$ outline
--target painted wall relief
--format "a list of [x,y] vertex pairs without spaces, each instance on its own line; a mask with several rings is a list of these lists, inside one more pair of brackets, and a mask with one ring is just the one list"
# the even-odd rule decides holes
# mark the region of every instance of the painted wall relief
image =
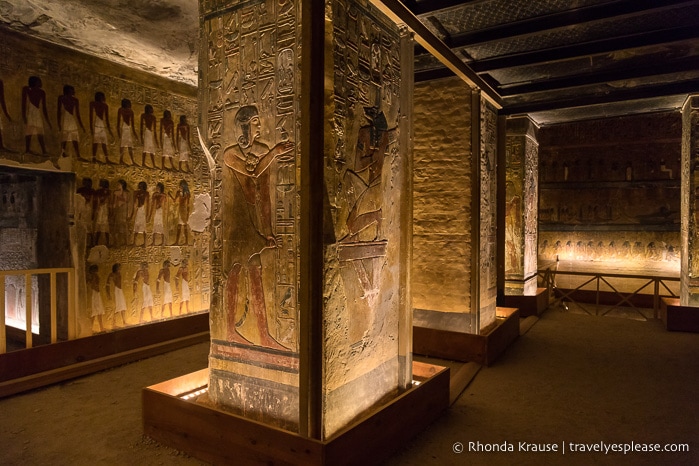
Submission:
[[[526,134],[507,134],[506,143],[506,164],[505,266],[506,292],[517,294],[535,292],[536,288],[535,277],[537,270],[537,241],[538,181],[537,176],[538,144]],[[524,283],[532,279],[532,283]]]
[[480,165],[481,186],[480,201],[480,328],[481,332],[495,322],[496,314],[497,283],[496,242],[496,228],[497,222],[496,213],[497,179],[496,175],[497,131],[497,111],[486,100],[481,98],[481,132]]
[[[661,263],[679,268],[680,246],[680,124],[678,116],[669,113],[620,119],[604,124],[594,121],[546,128],[540,132],[539,178],[541,182],[539,198],[539,260],[578,260],[623,263],[636,266],[646,263],[652,268]],[[610,134],[615,134],[618,140],[609,142]]]
[[330,435],[352,418],[378,401],[379,397],[398,386],[399,365],[396,338],[399,333],[399,277],[402,265],[399,254],[401,218],[400,214],[401,198],[404,193],[405,148],[399,146],[401,39],[396,26],[388,23],[377,11],[364,2],[332,1],[333,35],[333,68],[325,71],[333,74],[332,113],[325,109],[333,136],[326,149],[325,182],[331,218],[325,222],[333,228],[324,235],[334,240],[326,245],[325,292],[326,347],[325,352],[325,434]]
[[291,1],[260,1],[226,5],[215,2],[203,2],[204,51],[201,57],[205,88],[201,114],[206,116],[205,143],[215,161],[213,199],[212,276],[213,290],[210,363],[211,375],[209,394],[214,402],[235,412],[291,430],[298,430],[298,231],[297,148],[298,54],[297,5]]
[[[38,241],[46,241],[48,227],[63,229],[58,247],[66,246],[66,258],[53,261],[52,267],[74,267],[77,273],[78,309],[74,317],[79,337],[209,309],[208,247],[209,242],[207,202],[194,203],[198,196],[210,197],[209,168],[193,145],[193,133],[189,123],[195,119],[196,103],[194,89],[137,72],[52,45],[3,35],[3,55],[0,59],[1,97],[0,171],[11,178],[30,173],[37,177],[37,193],[57,192],[41,201],[42,220],[31,229]],[[43,256],[23,263],[21,269],[45,267]],[[17,228],[0,228],[2,235],[13,235]],[[34,243],[34,249],[50,251],[50,245]],[[2,269],[15,269],[17,265],[6,263],[4,254]],[[21,216],[29,218],[31,211],[25,208]],[[66,180],[56,189],[56,179]],[[15,245],[11,249],[23,249],[27,246]]]

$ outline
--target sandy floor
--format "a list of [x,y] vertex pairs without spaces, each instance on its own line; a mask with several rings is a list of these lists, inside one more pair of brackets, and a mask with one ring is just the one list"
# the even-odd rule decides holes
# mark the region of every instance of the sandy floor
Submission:
[[142,436],[140,388],[206,367],[209,345],[204,343],[194,346],[24,394],[0,400],[0,464],[19,465],[194,465],[205,464]]
[[[658,321],[643,322],[609,317],[581,315],[551,309],[525,334],[521,336],[493,366],[482,368],[450,410],[390,460],[386,466],[461,465],[660,465],[699,465],[699,429],[697,388],[699,384],[699,334],[667,332]],[[142,437],[140,388],[206,367],[208,344],[201,344],[35,391],[0,400],[0,465],[199,465],[204,463]],[[594,453],[561,455],[561,442],[627,443],[632,441],[646,443],[689,443],[689,453],[640,453],[631,455]],[[558,443],[558,453],[507,452],[503,453],[468,451],[469,442],[518,446],[519,442]],[[454,454],[453,447],[459,441],[465,451]]]

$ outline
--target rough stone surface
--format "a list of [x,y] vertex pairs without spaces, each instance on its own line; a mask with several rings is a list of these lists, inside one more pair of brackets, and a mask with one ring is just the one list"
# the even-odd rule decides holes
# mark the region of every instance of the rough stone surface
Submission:
[[197,85],[198,35],[198,2],[190,0],[66,0],[58,1],[24,0],[0,0],[0,23],[20,33],[33,36],[181,82]]
[[443,311],[469,312],[470,307],[471,239],[471,110],[471,91],[462,81],[455,79],[415,84],[414,101],[414,206],[412,287],[414,308]]

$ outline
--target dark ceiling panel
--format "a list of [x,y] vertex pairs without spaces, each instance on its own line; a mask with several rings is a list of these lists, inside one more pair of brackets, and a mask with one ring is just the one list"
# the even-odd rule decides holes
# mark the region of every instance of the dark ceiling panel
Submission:
[[[651,111],[676,106],[687,94],[699,92],[699,0],[462,0],[411,0],[404,2],[423,23],[449,47],[503,99],[505,115],[532,112],[551,124],[557,114],[562,118],[579,118],[587,109],[596,115],[620,111]],[[438,79],[451,75],[443,65],[416,46],[415,81]]]
[[[539,86],[538,90],[545,90],[548,82],[552,88],[561,87],[561,83],[573,83],[577,80],[590,82],[620,79],[630,79],[636,76],[644,77],[656,74],[680,72],[699,68],[699,44],[696,40],[679,42],[635,49],[619,50],[613,52],[572,58],[565,60],[534,64],[527,66],[507,68],[491,71],[487,75],[494,79],[501,91],[506,94],[511,93],[511,88],[530,85]],[[657,66],[660,62],[664,66]]]
[[582,44],[612,38],[630,37],[651,31],[671,30],[676,28],[691,27],[699,27],[699,5],[694,5],[641,16],[615,18],[551,29],[540,32],[517,36],[467,47],[463,48],[469,56],[476,60],[539,50],[545,50],[558,47]]
[[640,47],[656,45],[672,48],[674,43],[685,40],[696,45],[699,34],[699,29],[695,26],[671,28],[659,31],[644,32],[629,36],[606,38],[599,40],[563,46],[559,46],[543,50],[535,50],[527,52],[507,55],[475,62],[468,62],[469,66],[476,72],[485,72],[498,69],[510,69],[516,67],[521,67],[562,60],[567,60],[581,57],[586,58],[593,55],[603,53],[614,53]]

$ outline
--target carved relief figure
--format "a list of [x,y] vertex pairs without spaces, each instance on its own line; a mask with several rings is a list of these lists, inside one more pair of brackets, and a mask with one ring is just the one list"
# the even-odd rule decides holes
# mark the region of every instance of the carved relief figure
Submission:
[[349,212],[346,222],[347,235],[341,239],[341,260],[346,264],[352,266],[361,287],[362,298],[366,299],[369,306],[373,309],[379,296],[381,271],[385,258],[388,243],[382,231],[383,214],[382,209],[383,198],[382,173],[390,142],[390,137],[395,132],[395,128],[389,130],[385,114],[377,107],[364,107],[364,114],[369,123],[360,127],[358,133],[353,166],[345,172],[343,185],[345,186]]
[[90,120],[89,120],[93,143],[92,148],[92,159],[93,163],[97,160],[96,156],[98,148],[101,146],[105,161],[109,163],[107,147],[108,142],[107,131],[112,138],[114,137],[109,122],[109,111],[104,92],[96,91],[94,101],[90,103]]
[[135,128],[134,124],[135,116],[131,107],[131,103],[129,99],[122,99],[121,106],[117,114],[117,133],[120,139],[120,159],[119,163],[124,163],[124,152],[128,151],[132,165],[133,161],[133,155],[134,139],[138,140],[135,132]]
[[158,294],[161,280],[163,284],[163,292],[161,310],[161,317],[165,317],[164,313],[166,306],[169,308],[169,316],[172,316],[172,302],[173,300],[171,284],[170,261],[165,259],[156,280],[156,294]]
[[91,178],[83,178],[81,187],[77,189],[76,193],[81,197],[76,199],[75,204],[76,211],[75,216],[78,225],[85,232],[88,247],[92,247],[93,241],[94,199],[95,191],[92,186],[93,183]]
[[140,119],[140,136],[143,143],[141,166],[145,166],[146,155],[150,155],[151,166],[155,167],[154,155],[158,146],[158,141],[156,133],[156,119],[153,108],[150,104],[146,104]]
[[160,236],[160,245],[164,245],[164,236],[165,232],[164,219],[164,213],[166,209],[167,196],[164,192],[164,186],[162,182],[158,182],[156,186],[156,191],[153,193],[151,206],[152,210],[149,215],[153,222],[153,232],[151,245],[155,245],[156,236]]
[[153,305],[153,297],[149,281],[150,279],[148,267],[148,263],[143,261],[140,268],[135,274],[133,280],[133,291],[135,297],[139,280],[140,280],[141,284],[142,299],[140,315],[139,316],[139,323],[143,322],[143,315],[145,310],[148,309],[150,316],[150,320],[153,320],[153,315],[152,311]]
[[364,112],[369,124],[361,127],[358,134],[354,170],[347,170],[346,177],[346,186],[351,187],[349,195],[351,208],[347,221],[349,235],[341,241],[345,242],[361,240],[366,241],[372,241],[378,239],[381,235],[382,209],[382,198],[383,194],[381,182],[384,161],[389,145],[389,137],[396,129],[389,130],[384,113],[380,111],[378,107],[365,107]]
[[105,179],[100,179],[99,184],[100,188],[95,192],[94,213],[94,218],[95,228],[94,226],[95,237],[94,241],[95,245],[99,244],[101,233],[105,233],[105,243],[108,247],[110,243],[109,230],[109,210],[111,195],[109,185],[109,181]]
[[175,282],[176,290],[181,291],[180,296],[180,302],[178,314],[182,315],[182,306],[185,305],[185,312],[189,313],[190,290],[189,285],[189,276],[188,263],[187,259],[183,259],[175,277]]
[[110,209],[113,236],[115,245],[126,245],[128,237],[127,221],[129,217],[128,213],[129,203],[129,193],[126,181],[122,179],[118,179],[117,185],[112,194]]
[[43,155],[47,155],[44,137],[44,118],[50,129],[51,127],[46,106],[46,96],[45,92],[42,88],[42,82],[40,78],[36,76],[31,76],[28,80],[28,85],[23,88],[22,93],[22,115],[25,126],[25,152],[30,153],[31,140],[32,136],[36,136]]
[[106,282],[106,292],[107,298],[111,300],[113,295],[114,305],[114,321],[113,323],[116,327],[117,315],[121,315],[123,326],[126,326],[125,313],[127,309],[126,301],[122,287],[121,264],[115,263],[112,267],[112,271],[109,275]]
[[176,143],[179,154],[179,170],[189,172],[189,161],[191,152],[190,133],[190,127],[187,121],[186,115],[181,115],[179,123],[177,127]]
[[262,255],[279,247],[272,228],[272,205],[270,195],[270,174],[268,169],[273,160],[286,161],[293,160],[292,152],[294,145],[291,141],[281,142],[271,149],[265,144],[259,141],[261,125],[258,111],[255,106],[242,106],[235,115],[235,123],[239,132],[238,144],[226,148],[223,155],[226,166],[230,168],[239,185],[232,196],[241,196],[241,202],[235,207],[243,207],[244,211],[233,212],[231,218],[235,219],[236,234],[242,231],[242,237],[246,239],[245,243],[240,245],[240,252],[228,273],[225,292],[228,310],[228,339],[233,342],[249,345],[254,344],[241,335],[238,329],[249,315],[255,320],[261,346],[282,350],[287,349],[276,341],[269,332],[263,280]]
[[183,232],[184,240],[184,245],[189,244],[188,225],[188,221],[190,213],[190,203],[191,195],[187,181],[183,179],[179,184],[179,188],[174,198],[174,202],[177,208],[178,224],[176,238],[173,245],[179,245],[181,235]]
[[104,313],[104,308],[101,296],[98,269],[98,265],[93,264],[88,267],[88,273],[86,279],[88,286],[91,292],[90,303],[91,301],[91,317],[96,319],[98,323],[99,332],[104,332],[104,327],[102,317]]
[[[4,115],[10,123],[12,120],[7,110],[4,92],[4,83],[0,78],[0,107]],[[0,150],[4,150],[6,149],[3,142],[3,135],[4,129],[2,123],[2,118],[0,118]]]
[[63,95],[58,97],[57,110],[57,123],[61,138],[61,157],[67,156],[66,149],[68,141],[72,143],[76,157],[80,158],[78,126],[85,131],[80,115],[79,108],[79,102],[75,95],[75,90],[73,86],[69,85],[65,85],[63,89]]
[[147,214],[150,208],[150,195],[147,190],[147,185],[145,181],[138,182],[138,189],[134,194],[134,199],[133,210],[131,216],[134,222],[132,244],[135,245],[136,241],[136,237],[139,233],[143,233],[143,242],[142,246],[145,247],[147,242],[146,224],[147,220]]
[[159,134],[162,147],[162,168],[165,169],[167,160],[170,169],[175,169],[173,158],[175,154],[174,141],[174,123],[172,119],[171,113],[169,110],[165,110],[162,118],[160,122],[160,132]]

